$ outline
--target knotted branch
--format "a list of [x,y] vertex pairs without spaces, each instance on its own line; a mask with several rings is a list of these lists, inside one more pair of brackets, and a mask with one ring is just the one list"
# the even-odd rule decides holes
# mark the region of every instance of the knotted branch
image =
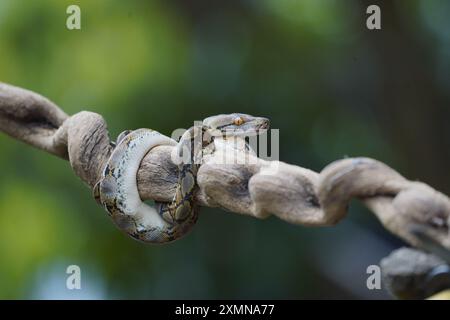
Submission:
[[[233,212],[263,218],[273,215],[290,223],[312,226],[332,225],[344,218],[350,199],[356,198],[362,201],[379,219],[386,229],[412,244],[420,246],[420,241],[410,232],[411,226],[420,224],[431,231],[430,235],[441,245],[450,248],[449,226],[450,222],[450,201],[448,197],[425,184],[408,180],[383,163],[369,158],[350,158],[337,161],[328,165],[320,174],[305,168],[276,161],[267,161],[257,158],[255,154],[237,146],[233,141],[215,139],[215,152],[205,158],[199,170],[197,180],[199,188],[195,198],[200,206],[220,207]],[[6,84],[0,84],[0,130],[17,139],[69,161],[76,175],[92,188],[98,180],[102,169],[112,150],[106,124],[101,115],[84,111],[69,117],[54,104],[38,94]],[[148,153],[141,163],[137,180],[141,198],[168,202],[172,199],[177,181],[177,168],[171,161],[172,146],[159,146]],[[233,164],[222,164],[225,157],[234,157]]]

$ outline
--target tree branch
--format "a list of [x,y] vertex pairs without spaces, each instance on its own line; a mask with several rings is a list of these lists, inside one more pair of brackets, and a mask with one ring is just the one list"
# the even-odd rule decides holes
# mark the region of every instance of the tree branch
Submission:
[[[421,242],[410,232],[411,226],[419,224],[429,229],[434,240],[445,247],[450,248],[449,226],[450,222],[450,201],[448,197],[425,184],[408,180],[383,163],[369,158],[350,158],[337,161],[329,165],[320,173],[304,168],[276,161],[266,161],[238,145],[232,140],[215,139],[215,152],[205,157],[197,176],[198,190],[195,197],[200,206],[220,207],[226,210],[259,218],[264,218],[273,215],[290,223],[312,226],[333,225],[345,217],[350,200],[357,197],[379,218],[384,227],[413,245],[420,246]],[[92,188],[97,181],[112,150],[106,124],[101,115],[84,111],[69,117],[52,102],[33,92],[5,84],[0,84],[0,130],[15,138],[47,152],[68,160],[76,175]],[[172,146],[160,146],[151,150],[142,161],[137,177],[138,187],[141,198],[169,202],[173,197],[177,181],[177,168],[171,161]],[[232,164],[223,164],[224,158],[232,158]]]

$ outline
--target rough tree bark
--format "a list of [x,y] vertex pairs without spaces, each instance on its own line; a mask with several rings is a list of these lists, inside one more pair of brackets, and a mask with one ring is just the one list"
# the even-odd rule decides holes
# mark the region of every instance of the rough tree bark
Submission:
[[[413,245],[420,246],[422,242],[410,231],[413,226],[420,225],[426,228],[437,242],[450,249],[449,225],[450,221],[450,201],[448,197],[425,184],[408,180],[383,163],[369,158],[351,158],[339,160],[329,165],[319,173],[300,167],[277,161],[265,161],[232,140],[216,139],[215,152],[204,159],[197,176],[198,190],[195,197],[200,206],[220,207],[226,210],[259,218],[264,218],[273,215],[290,223],[312,226],[333,225],[345,217],[350,199],[356,198],[362,201],[379,219],[385,228]],[[99,179],[102,170],[112,150],[106,123],[100,115],[85,111],[69,116],[49,100],[33,92],[6,84],[0,84],[0,130],[15,138],[47,152],[68,160],[76,175],[92,188]],[[177,181],[177,168],[171,161],[172,146],[160,146],[151,150],[142,161],[137,178],[140,198],[167,201],[172,199]],[[231,164],[223,164],[223,158],[232,159]]]

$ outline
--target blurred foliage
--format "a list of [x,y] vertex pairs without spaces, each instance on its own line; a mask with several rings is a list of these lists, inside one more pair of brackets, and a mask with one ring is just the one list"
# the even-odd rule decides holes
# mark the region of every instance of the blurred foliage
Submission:
[[[281,160],[320,171],[327,163],[342,157],[364,155],[386,162],[410,178],[423,180],[446,192],[450,190],[447,166],[450,160],[449,101],[450,22],[447,18],[450,7],[447,1],[391,1],[381,3],[383,31],[368,31],[365,27],[365,9],[370,2],[352,0],[335,0],[149,1],[1,0],[0,5],[0,80],[38,92],[53,100],[70,115],[84,109],[100,113],[107,119],[112,137],[127,128],[150,127],[169,135],[173,129],[187,127],[209,115],[236,111],[269,117],[281,135]],[[120,233],[93,199],[90,192],[71,171],[67,163],[0,135],[0,164],[3,169],[0,178],[0,298],[71,298],[64,290],[66,265],[77,264],[82,268],[83,281],[91,281],[98,287],[74,297],[115,298],[379,298],[384,293],[364,291],[366,265],[376,263],[400,242],[387,234],[372,215],[359,205],[352,207],[348,221],[333,228],[310,229],[286,224],[274,218],[263,221],[211,209],[203,209],[198,225],[188,237],[171,245],[151,246],[141,244]],[[66,7],[71,4],[79,4],[82,11],[82,30],[66,30]],[[340,244],[338,255],[333,248],[333,243]],[[347,273],[335,273],[338,267]]]

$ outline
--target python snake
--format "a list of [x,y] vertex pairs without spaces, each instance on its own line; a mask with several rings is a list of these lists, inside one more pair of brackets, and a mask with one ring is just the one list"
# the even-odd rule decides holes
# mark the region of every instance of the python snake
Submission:
[[[94,197],[104,207],[118,227],[137,240],[152,243],[166,243],[176,240],[188,233],[196,222],[198,217],[194,196],[196,185],[196,175],[202,159],[202,150],[207,146],[213,146],[214,137],[247,136],[257,134],[269,128],[269,119],[251,116],[246,114],[234,113],[213,116],[204,119],[201,125],[193,126],[182,135],[178,143],[174,140],[150,129],[139,129],[132,131],[125,131],[119,135],[114,149],[106,164],[101,177],[94,188]],[[156,208],[143,202],[139,195],[136,175],[142,160],[151,149],[160,145],[168,145],[175,146],[178,162],[178,181],[174,198],[171,202],[155,202]]]

